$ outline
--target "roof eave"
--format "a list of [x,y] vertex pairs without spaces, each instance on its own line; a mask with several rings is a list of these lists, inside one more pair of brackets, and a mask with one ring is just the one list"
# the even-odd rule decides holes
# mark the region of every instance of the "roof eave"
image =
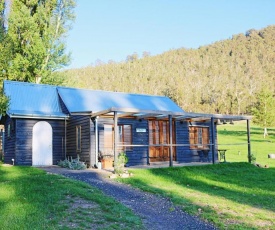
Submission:
[[8,116],[12,118],[22,118],[39,119],[49,119],[62,120],[66,119],[65,120],[69,119],[69,115],[63,114],[65,115],[46,115],[30,114],[23,114],[11,113],[7,113]]
[[235,121],[244,120],[251,120],[253,116],[241,115],[234,115],[212,114],[198,113],[178,112],[168,111],[144,110],[129,108],[118,108],[112,107],[112,108],[90,114],[92,118],[93,117],[105,115],[115,112],[121,113],[122,118],[124,113],[128,115],[130,115],[137,118],[145,118],[154,117],[158,119],[170,115],[174,118],[180,120],[186,120],[191,119],[198,118],[202,120],[208,120],[212,118],[216,119],[231,120]]

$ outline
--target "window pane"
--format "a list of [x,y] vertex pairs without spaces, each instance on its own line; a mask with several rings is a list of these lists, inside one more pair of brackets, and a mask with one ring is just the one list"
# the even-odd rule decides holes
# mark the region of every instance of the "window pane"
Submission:
[[113,125],[104,125],[104,150],[102,150],[106,153],[110,153],[113,152]]
[[[131,125],[124,125],[123,128],[123,133],[124,145],[131,145],[132,143],[132,129]],[[130,150],[133,148],[129,146],[128,146],[123,149]]]
[[198,147],[202,147],[203,142],[202,137],[202,128],[198,127],[198,144],[197,142],[198,146]]
[[160,136],[159,129],[159,123],[155,121],[154,122],[155,127],[153,127],[155,134],[154,138],[155,136],[155,144],[160,144],[159,139],[159,134]]
[[[130,125],[118,125],[118,145],[131,145],[132,143],[132,126]],[[104,152],[108,152],[111,153],[113,152],[114,136],[114,126],[105,124],[104,127]],[[131,146],[125,147],[127,146],[117,146],[117,150],[120,151],[131,150],[132,148]]]
[[195,133],[196,130],[195,127],[189,127],[189,135],[190,149],[196,149],[196,145],[195,147],[196,141],[195,135],[196,131]]
[[81,126],[76,126],[76,149],[77,151],[81,151]]
[[190,148],[192,149],[196,149],[209,148],[208,143],[209,145],[209,128],[207,127],[191,126],[193,127],[189,127],[189,134]]
[[153,135],[154,137],[153,132],[153,122],[151,121],[149,121],[149,143],[150,145],[154,144],[153,139]]
[[161,143],[166,144],[168,144],[168,137],[169,139],[168,135],[169,135],[167,127],[168,127],[168,122],[164,121],[163,122],[163,142]]
[[203,145],[204,148],[209,148],[209,144],[208,146],[209,142],[209,128],[208,127],[204,127],[202,131],[202,135],[203,143],[204,147]]

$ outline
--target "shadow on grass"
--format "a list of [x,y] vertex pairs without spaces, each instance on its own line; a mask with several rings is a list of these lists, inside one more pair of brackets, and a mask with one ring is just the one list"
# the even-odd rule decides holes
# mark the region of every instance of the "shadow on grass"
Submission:
[[[273,185],[274,183],[275,169],[260,169],[245,163],[236,163],[238,164],[233,164],[228,167],[227,164],[210,166],[187,167],[181,168],[180,167],[160,169],[152,169],[148,170],[148,178],[150,174],[154,175],[154,181],[161,180],[166,184],[164,189],[157,183],[153,182],[149,184],[145,182],[147,178],[138,178],[134,177],[129,179],[123,180],[127,183],[140,188],[145,191],[157,194],[171,198],[173,202],[183,207],[185,211],[195,214],[207,219],[222,228],[226,227],[226,223],[227,218],[231,219],[230,214],[223,214],[206,204],[206,211],[203,206],[202,209],[206,212],[204,213],[197,212],[201,207],[197,206],[192,199],[187,198],[184,194],[184,190],[177,190],[174,185],[200,192],[211,196],[228,199],[234,202],[269,211],[275,211],[274,201],[275,199],[275,190]],[[243,223],[241,220],[235,222],[233,226],[243,229],[253,229],[255,226]],[[221,215],[229,215],[223,219],[224,223],[222,223],[220,219]],[[223,169],[223,173],[219,175],[219,169]],[[254,180],[254,183],[250,183],[246,180]],[[259,175],[251,178],[254,173]],[[241,168],[240,172],[235,171]],[[248,169],[243,169],[244,165]],[[266,177],[262,180],[260,177]],[[224,168],[228,168],[227,172]],[[253,192],[249,191],[251,188]],[[247,173],[248,175],[243,175]],[[260,186],[260,191],[258,190]]]
[[[224,164],[207,166],[188,167],[182,168],[150,169],[149,172],[157,177],[164,178],[167,182],[171,182],[186,188],[187,183],[192,189],[201,192],[230,200],[243,204],[252,206],[258,208],[275,211],[275,168],[271,168],[267,169],[259,168],[247,163],[232,163],[228,164]],[[156,188],[144,183],[144,189],[147,185],[149,190],[155,191]],[[156,190],[162,194],[166,194],[168,192],[157,188]],[[185,198],[181,197],[184,202]],[[134,183],[129,182],[134,185]],[[172,193],[172,191],[168,193]],[[200,179],[193,179],[198,178]]]
[[[88,201],[95,202],[100,208],[93,208],[93,217],[99,214],[97,227],[107,228],[114,225],[114,229],[119,229],[121,223],[130,228],[134,227],[141,228],[141,223],[139,219],[133,216],[132,212],[118,203],[114,199],[104,196],[102,192],[95,188],[82,182],[77,181],[56,175],[50,175],[43,171],[32,167],[17,166],[10,168],[0,166],[0,217],[1,229],[61,229],[60,222],[69,218],[77,218],[68,214],[68,209],[72,203],[74,198],[82,198]],[[79,223],[83,224],[85,223],[90,224],[84,215]],[[107,217],[111,217],[113,220],[107,220]],[[67,229],[65,224],[62,229]]]

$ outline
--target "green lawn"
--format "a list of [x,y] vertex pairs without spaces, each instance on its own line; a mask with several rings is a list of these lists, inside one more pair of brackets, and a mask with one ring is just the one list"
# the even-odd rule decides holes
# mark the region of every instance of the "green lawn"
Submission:
[[197,215],[204,219],[213,223],[218,227],[222,229],[275,229],[275,159],[268,159],[268,153],[275,153],[275,129],[269,129],[269,136],[265,140],[263,137],[262,128],[251,126],[251,143],[252,153],[256,155],[256,162],[262,165],[268,164],[270,168],[258,168],[251,164],[247,163],[247,147],[246,122],[240,122],[233,125],[224,125],[218,126],[218,138],[219,148],[223,148],[228,149],[226,156],[228,163],[212,165],[187,167],[181,167],[154,169],[134,169],[128,170],[135,175],[127,179],[119,179],[120,181],[130,184],[143,190],[169,197],[184,210],[192,214]]
[[[264,139],[260,128],[251,126],[251,142],[252,151],[256,156],[257,162],[263,165],[269,164],[270,168],[259,168],[247,163],[246,124],[242,122],[234,125],[226,125],[218,126],[218,137],[219,147],[228,149],[226,155],[228,164],[222,164],[188,167],[163,168],[159,169],[130,169],[135,174],[131,178],[119,180],[147,191],[169,197],[184,210],[192,214],[197,215],[223,229],[275,229],[275,159],[267,159],[267,153],[275,153],[275,129],[270,129],[268,138]],[[48,174],[38,169],[30,167],[5,167],[0,164],[0,229],[69,229],[73,228],[82,229],[137,229],[142,228],[141,220],[128,209],[111,199],[106,197],[97,189],[80,182],[64,178],[60,176]]]
[[[228,124],[224,125],[218,125],[218,143],[220,148],[229,149],[226,153],[226,159],[230,162],[248,162],[247,153],[248,153],[247,140],[246,122],[238,122],[233,125]],[[252,124],[250,129],[251,135],[251,150],[252,154],[256,156],[256,162],[266,166],[266,164],[271,167],[275,167],[275,159],[268,158],[268,153],[275,153],[275,128],[268,129],[269,134],[267,138],[263,138],[263,129],[259,127]]]
[[275,168],[259,168],[247,163],[233,163],[229,164],[223,164],[199,166],[150,169],[139,169],[129,170],[135,175],[127,179],[120,179],[120,181],[130,184],[143,190],[169,197],[184,210],[212,222],[217,226],[223,229],[275,229]]
[[70,229],[74,228],[79,229],[142,229],[141,220],[128,209],[112,199],[103,195],[99,190],[88,185],[74,180],[67,179],[63,177],[46,173],[42,170],[30,167],[8,167],[0,164],[0,229]]

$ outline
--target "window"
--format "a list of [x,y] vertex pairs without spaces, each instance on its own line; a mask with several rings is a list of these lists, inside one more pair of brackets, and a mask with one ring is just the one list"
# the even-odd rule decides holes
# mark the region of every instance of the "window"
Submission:
[[111,125],[104,125],[104,152],[111,153],[113,152],[113,126]]
[[7,131],[7,137],[10,138],[11,136],[11,124],[8,124]]
[[76,151],[79,151],[77,152],[81,151],[81,126],[76,126]]
[[[119,144],[124,145],[131,145],[132,143],[132,126],[130,125],[121,125],[117,126],[119,127],[119,141],[118,139]],[[132,147],[130,146],[126,146],[124,147],[118,147],[118,149],[125,150],[132,150]]]
[[209,148],[208,143],[209,145],[209,127],[197,126],[190,126],[189,129],[189,134],[190,148],[193,149],[207,149]]
[[[132,126],[130,125],[118,125],[118,145],[131,145],[132,143]],[[105,124],[104,127],[104,151],[107,152],[111,152],[113,151],[114,137],[114,127],[113,125]],[[130,146],[119,146],[117,147],[118,151],[123,151],[130,150],[133,148]]]

